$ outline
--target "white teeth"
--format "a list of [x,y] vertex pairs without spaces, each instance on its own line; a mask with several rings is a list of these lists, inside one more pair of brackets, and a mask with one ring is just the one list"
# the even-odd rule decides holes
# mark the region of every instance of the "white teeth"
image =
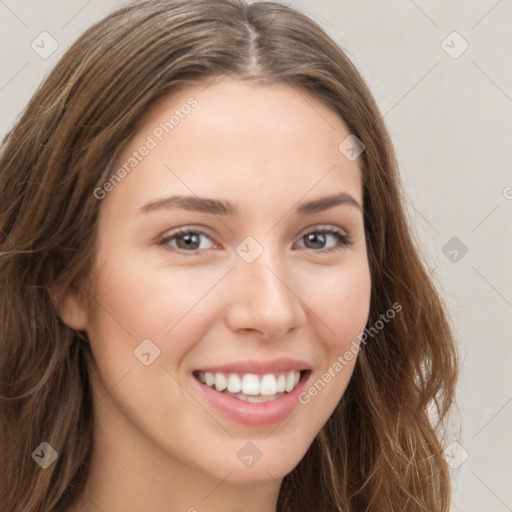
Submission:
[[229,374],[227,381],[228,385],[227,389],[229,392],[236,393],[240,392],[242,388],[242,384],[240,378],[235,374]]
[[287,392],[291,392],[295,386],[295,377],[294,373],[293,371],[289,373],[286,378],[285,391]]
[[275,376],[267,374],[263,376],[261,380],[260,389],[260,394],[266,396],[275,395],[277,391],[277,385]]
[[215,376],[215,387],[217,391],[222,391],[227,388],[227,380],[224,374],[220,373],[216,373]]
[[276,385],[276,390],[278,393],[282,393],[285,391],[286,377],[283,375],[279,375]]
[[215,377],[213,373],[207,372],[206,371],[205,376],[206,384],[211,387],[215,382]]
[[289,393],[298,385],[300,378],[300,372],[293,370],[287,373],[259,375],[249,373],[242,375],[232,373],[228,375],[220,372],[198,372],[197,377],[199,381],[220,392],[225,391],[235,394],[238,393],[237,398],[251,402],[261,402],[276,398],[285,392]]
[[260,384],[257,375],[253,374],[244,374],[242,381],[242,393],[246,395],[260,395]]

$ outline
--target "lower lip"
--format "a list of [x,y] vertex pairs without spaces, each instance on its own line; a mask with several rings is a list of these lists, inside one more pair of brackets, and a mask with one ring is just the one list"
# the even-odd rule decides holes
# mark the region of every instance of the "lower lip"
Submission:
[[298,396],[305,387],[305,384],[309,377],[310,372],[304,375],[301,375],[301,379],[293,391],[271,401],[259,403],[252,403],[241,400],[221,392],[216,391],[204,384],[200,382],[192,375],[194,381],[209,402],[224,415],[230,419],[246,425],[267,425],[282,421],[292,412],[299,403]]

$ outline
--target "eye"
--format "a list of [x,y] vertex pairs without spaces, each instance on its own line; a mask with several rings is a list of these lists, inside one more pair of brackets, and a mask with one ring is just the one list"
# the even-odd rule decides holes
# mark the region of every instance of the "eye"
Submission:
[[[198,251],[204,250],[212,248],[214,244],[211,238],[206,232],[199,228],[187,227],[189,228],[180,228],[163,237],[158,241],[158,245],[162,247],[166,250],[177,252],[186,253],[191,256],[196,255]],[[324,227],[308,232],[298,240],[307,244],[306,249],[310,249],[317,253],[327,253],[336,251],[348,246],[353,245],[349,235],[339,228],[331,227]],[[210,240],[211,244],[202,244],[202,238]],[[325,245],[330,241],[334,242],[331,246],[326,248]]]
[[[301,237],[300,241],[303,241],[310,246],[306,247],[314,250],[319,253],[329,253],[349,246],[353,243],[347,233],[338,228],[330,227],[320,228],[314,231],[310,231]],[[325,245],[329,240],[334,241],[334,244],[326,248]]]
[[186,252],[190,252],[202,249],[209,249],[201,244],[201,237],[205,237],[211,240],[211,239],[203,230],[196,228],[181,228],[166,236],[159,240],[158,244],[168,250],[181,250]]

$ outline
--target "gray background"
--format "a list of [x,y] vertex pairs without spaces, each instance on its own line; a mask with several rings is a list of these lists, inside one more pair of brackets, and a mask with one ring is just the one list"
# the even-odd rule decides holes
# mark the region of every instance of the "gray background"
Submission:
[[[407,196],[409,212],[421,249],[427,256],[432,273],[450,309],[460,344],[463,370],[458,389],[461,429],[455,420],[448,456],[455,471],[453,512],[493,512],[512,511],[512,431],[511,334],[512,292],[511,265],[512,157],[510,149],[512,138],[512,9],[511,0],[436,1],[388,0],[384,2],[346,0],[293,0],[291,5],[309,14],[345,49],[372,89],[394,141]],[[29,1],[0,0],[0,136],[7,132],[38,85],[64,51],[84,29],[124,2],[120,0]],[[30,46],[33,40],[41,52],[51,50],[51,40],[37,37],[46,30],[60,46],[49,58],[43,58]]]

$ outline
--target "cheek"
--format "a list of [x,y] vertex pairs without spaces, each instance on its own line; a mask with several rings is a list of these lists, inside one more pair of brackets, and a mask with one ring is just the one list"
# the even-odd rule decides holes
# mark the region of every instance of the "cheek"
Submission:
[[318,359],[318,366],[299,400],[309,411],[309,417],[315,418],[313,431],[318,430],[329,417],[344,393],[352,375],[357,359],[360,342],[359,338],[366,326],[370,309],[371,281],[369,269],[364,258],[349,266],[341,267],[336,271],[322,277],[316,276],[316,287],[311,289],[317,291],[308,293],[308,306],[315,312],[316,331],[322,334],[317,352],[322,354]]
[[170,272],[168,268],[153,269],[143,257],[137,257],[133,250],[116,251],[114,245],[108,249],[108,255],[98,267],[94,293],[98,308],[94,308],[97,313],[95,320],[114,321],[134,338],[157,336],[161,336],[172,327],[172,323],[185,313],[185,309],[187,305],[187,294],[182,292],[188,288],[184,274],[178,271]]
[[149,339],[158,349],[161,364],[174,368],[192,347],[195,342],[207,333],[209,326],[206,319],[210,317],[212,305],[209,293],[222,278],[226,269],[201,269],[197,267],[181,267],[171,268],[167,266],[154,267],[142,258],[123,256],[123,252],[115,252],[111,246],[108,258],[100,265],[93,294],[89,334],[101,359],[108,360],[120,367],[137,362],[133,353],[145,339]]
[[365,328],[370,310],[371,284],[369,272],[367,268],[362,268],[359,272],[355,272],[347,274],[342,279],[338,290],[332,290],[333,297],[331,302],[333,305],[329,312],[332,319],[334,331],[340,335],[338,339],[342,346],[346,344],[347,338],[352,342]]
[[[160,439],[163,432],[168,433],[172,424],[172,438],[185,440],[187,432],[194,420],[188,417],[195,409],[190,407],[190,398],[176,382],[182,380],[178,367],[199,338],[204,337],[208,330],[202,299],[219,279],[213,272],[203,275],[192,269],[151,268],[133,258],[118,257],[113,251],[100,267],[94,288],[90,322],[88,331],[94,358],[99,370],[99,380],[131,422],[165,444],[166,440]],[[204,428],[215,429],[214,421],[207,417],[202,417]],[[175,422],[175,410],[181,411],[181,422]]]
[[324,333],[323,340],[324,345],[330,354],[344,350],[365,329],[370,309],[371,287],[371,281],[369,269],[365,259],[354,260],[352,265],[341,266],[336,269],[332,268],[325,270],[313,278],[308,278],[307,288],[303,291],[307,304],[314,311],[319,331]]

